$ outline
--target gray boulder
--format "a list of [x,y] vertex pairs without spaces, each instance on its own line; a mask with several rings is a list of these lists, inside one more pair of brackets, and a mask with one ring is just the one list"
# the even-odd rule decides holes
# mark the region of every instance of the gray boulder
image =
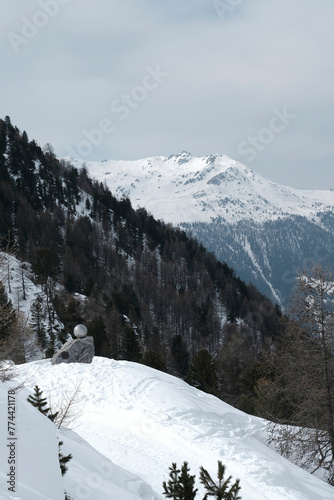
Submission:
[[78,338],[70,341],[63,345],[61,349],[54,355],[51,361],[53,365],[63,363],[91,363],[93,359],[95,352],[94,344],[94,340],[92,336],[86,336],[83,338]]

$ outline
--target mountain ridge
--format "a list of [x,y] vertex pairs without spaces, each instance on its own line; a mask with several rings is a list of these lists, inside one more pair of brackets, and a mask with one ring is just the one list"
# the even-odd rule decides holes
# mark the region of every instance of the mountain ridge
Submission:
[[[145,159],[124,161],[120,160],[105,160],[101,162],[86,161],[70,158],[71,163],[77,167],[85,164],[91,174],[100,181],[105,181],[112,192],[119,196],[129,196],[135,208],[144,206],[157,217],[174,224],[198,222],[209,222],[216,220],[233,223],[250,218],[248,213],[252,210],[252,220],[260,222],[297,215],[305,216],[315,221],[318,213],[326,212],[334,207],[334,192],[330,190],[303,190],[281,185],[265,178],[245,165],[234,160],[225,155],[218,154],[205,157],[194,157],[189,153],[183,152],[177,155],[149,157]],[[161,199],[165,200],[165,206],[161,205]],[[188,210],[184,213],[184,204]]]
[[333,251],[334,217],[334,192],[330,190],[300,190],[278,184],[263,177],[244,165],[224,155],[213,155],[201,158],[192,157],[188,152],[167,157],[158,156],[141,160],[90,162],[71,159],[71,163],[77,167],[85,165],[91,175],[107,185],[117,198],[128,197],[134,207],[144,207],[156,218],[176,225],[198,240],[220,260],[233,267],[241,279],[256,286],[273,301],[283,306],[287,304],[298,273],[311,264],[321,263],[330,266],[334,265]]

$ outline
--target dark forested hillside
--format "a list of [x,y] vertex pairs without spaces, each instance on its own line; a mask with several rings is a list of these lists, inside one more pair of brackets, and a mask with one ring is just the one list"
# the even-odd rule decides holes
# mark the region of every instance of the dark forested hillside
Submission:
[[319,213],[314,221],[302,216],[294,215],[284,218],[260,223],[255,220],[241,220],[232,225],[224,222],[182,224],[181,226],[186,232],[190,232],[219,258],[225,255],[230,265],[235,267],[241,278],[252,283],[270,298],[275,297],[284,307],[288,305],[293,288],[296,286],[298,273],[302,269],[320,261],[332,268],[334,267],[333,248],[334,217],[333,212]]
[[[85,168],[78,170],[67,163],[58,161],[50,144],[42,148],[33,140],[29,141],[27,133],[23,133],[6,118],[0,121],[0,234],[3,246],[14,251],[20,259],[31,263],[36,280],[42,283],[67,333],[79,322],[87,324],[90,334],[94,336],[97,355],[143,362],[181,376],[186,376],[190,363],[192,374],[196,373],[196,359],[205,359],[197,354],[205,349],[213,361],[218,377],[213,387],[204,386],[234,404],[239,404],[241,388],[245,392],[258,356],[266,339],[277,336],[279,312],[254,286],[247,285],[236,277],[233,270],[219,261],[194,239],[190,238],[183,232],[154,219],[145,209],[134,210],[128,199],[117,200],[107,187],[90,178]],[[54,351],[52,332],[47,339],[49,356]],[[192,375],[192,383],[201,387],[201,381]]]

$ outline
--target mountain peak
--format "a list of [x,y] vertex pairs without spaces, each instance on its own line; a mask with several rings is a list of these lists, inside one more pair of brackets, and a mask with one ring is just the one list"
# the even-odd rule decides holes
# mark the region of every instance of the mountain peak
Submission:
[[[176,224],[221,220],[232,223],[250,219],[260,222],[296,215],[301,215],[313,219],[321,212],[331,210],[334,205],[334,191],[303,191],[280,185],[263,177],[248,167],[222,154],[214,154],[204,157],[195,157],[185,150],[176,155],[154,157],[133,161],[86,162],[86,166],[92,175],[102,182],[106,181],[109,188],[117,197],[128,196],[135,208],[143,206],[157,218]],[[70,162],[79,168],[84,163],[80,159]]]
[[180,165],[181,165],[188,162],[193,158],[192,154],[184,150],[180,153],[175,155],[176,154],[173,154],[167,157],[165,157],[165,161],[171,161],[171,160],[178,163]]

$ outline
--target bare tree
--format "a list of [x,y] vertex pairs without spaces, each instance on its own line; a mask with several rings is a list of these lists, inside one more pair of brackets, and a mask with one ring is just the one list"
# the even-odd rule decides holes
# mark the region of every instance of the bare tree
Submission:
[[[0,359],[0,382],[4,382],[10,380],[13,376],[13,367],[14,363],[10,361],[2,359]],[[0,343],[0,345],[0,350],[2,347]]]
[[61,398],[56,404],[51,401],[50,407],[51,413],[57,414],[54,421],[58,428],[64,427],[64,426],[73,428],[73,422],[79,418],[82,412],[82,408],[84,396],[79,396],[79,391],[82,383],[82,379],[76,386],[71,394],[66,391],[62,393]]
[[275,421],[270,425],[270,439],[284,456],[297,458],[299,464],[314,472],[321,468],[327,471],[327,481],[334,485],[334,302],[334,275],[328,270],[315,265],[310,272],[300,274],[289,312],[290,319],[286,321],[284,333],[269,357],[267,377],[262,378],[258,384],[258,408],[261,415]]

